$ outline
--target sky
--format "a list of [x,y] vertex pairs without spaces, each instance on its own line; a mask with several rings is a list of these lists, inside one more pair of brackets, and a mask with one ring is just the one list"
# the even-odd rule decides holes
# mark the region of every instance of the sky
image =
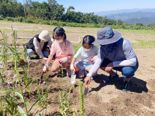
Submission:
[[[109,11],[113,10],[128,9],[142,9],[151,8],[155,8],[155,0],[56,0],[58,3],[64,5],[65,8],[68,8],[70,6],[75,6],[73,7],[77,10],[75,11],[88,12],[92,12]],[[34,1],[41,1],[39,2],[48,1],[46,0],[31,0]],[[17,0],[20,1],[25,1],[23,0]]]

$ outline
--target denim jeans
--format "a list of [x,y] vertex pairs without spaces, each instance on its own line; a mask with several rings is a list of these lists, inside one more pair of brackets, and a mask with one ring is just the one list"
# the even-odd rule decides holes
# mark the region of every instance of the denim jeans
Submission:
[[75,65],[79,67],[81,70],[85,70],[89,69],[94,65],[88,62],[82,61],[78,61],[80,62],[75,62]]
[[117,67],[113,69],[119,71],[122,73],[122,74],[124,78],[129,78],[133,77],[135,73],[138,68],[137,66],[133,67],[135,66],[126,66],[122,67]]
[[[27,53],[30,58],[32,58],[36,57],[37,59],[38,55],[31,49],[27,49]],[[42,51],[44,56],[44,57],[48,58],[49,52],[47,51]]]
[[[112,68],[117,71],[120,71],[122,74],[124,78],[129,78],[133,77],[139,66],[138,62],[136,66],[130,66],[116,67]],[[110,63],[112,63],[110,60],[106,59],[102,62],[101,67],[105,67]]]

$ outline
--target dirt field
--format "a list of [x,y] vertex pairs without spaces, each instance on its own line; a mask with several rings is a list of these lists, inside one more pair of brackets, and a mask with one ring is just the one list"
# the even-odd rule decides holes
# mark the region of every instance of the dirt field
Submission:
[[[85,98],[85,116],[155,116],[155,55],[154,53],[155,49],[155,45],[151,45],[151,49],[148,44],[147,46],[136,46],[135,50],[137,54],[139,61],[140,65],[138,70],[135,76],[132,80],[129,85],[129,90],[131,91],[125,92],[121,90],[122,83],[120,79],[113,84],[104,84],[104,80],[108,79],[108,75],[101,71],[99,71],[99,75],[91,82],[90,88],[90,93]],[[49,94],[48,98],[49,104],[47,108],[43,113],[58,111],[59,107],[58,99],[59,91],[64,89],[70,92],[70,86],[71,88],[70,82],[68,78],[62,78],[52,77],[48,79],[46,85],[42,84],[41,86],[34,82],[32,89],[34,91],[39,88],[47,86],[49,89]],[[46,29],[50,31],[55,27],[51,26],[32,24],[17,23],[7,22],[0,21],[0,30],[5,31],[8,35],[11,39],[11,32],[10,26],[11,28],[11,24],[18,33],[18,37],[23,39],[19,39],[18,42],[20,45],[26,42],[28,38],[32,37],[35,34],[39,32],[43,29]],[[91,34],[95,36],[97,29],[93,28],[79,28],[65,27],[67,34],[68,38],[74,43],[79,43],[81,38],[86,34]],[[151,41],[155,42],[155,34],[153,34],[153,30],[149,30],[148,34],[146,30],[144,35],[142,31],[133,31],[121,30],[122,34],[125,38],[129,38],[133,43],[139,41],[144,40]],[[30,66],[31,66],[31,70],[30,74],[34,81],[40,77],[43,64],[42,61],[33,61]],[[71,104],[72,108],[79,112],[79,88],[77,87],[71,90],[70,98],[72,102]],[[7,76],[8,80],[12,77]],[[1,85],[0,92],[3,88]],[[33,94],[31,98],[33,102]],[[79,81],[81,80],[76,80]],[[7,73],[8,76],[8,72]]]
[[[123,91],[119,89],[119,83],[117,82],[113,85],[107,85],[103,86],[99,83],[93,82],[91,87],[93,87],[95,91],[91,92],[90,96],[86,99],[86,106],[89,107],[87,110],[93,112],[95,112],[89,115],[108,116],[154,116],[155,114],[155,72],[155,60],[154,62],[155,57],[152,53],[155,49],[137,49],[136,52],[138,56],[140,62],[140,66],[135,76],[131,82],[129,86],[129,88],[130,92],[123,92]],[[98,86],[101,85],[100,87]]]

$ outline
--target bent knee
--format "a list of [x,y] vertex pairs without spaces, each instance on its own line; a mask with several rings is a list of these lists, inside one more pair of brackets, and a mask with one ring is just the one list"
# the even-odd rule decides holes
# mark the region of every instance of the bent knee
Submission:
[[122,70],[122,75],[126,77],[130,77],[134,76],[135,71],[134,67],[123,67]]

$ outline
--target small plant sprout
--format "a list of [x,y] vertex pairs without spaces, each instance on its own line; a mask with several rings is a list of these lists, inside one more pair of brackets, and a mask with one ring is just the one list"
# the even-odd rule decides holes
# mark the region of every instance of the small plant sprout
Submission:
[[8,47],[10,50],[12,54],[14,63],[14,71],[16,75],[17,79],[17,82],[21,81],[20,76],[19,78],[19,74],[18,65],[20,60],[20,56],[17,46],[17,35],[16,31],[12,29],[13,31],[13,35],[12,33],[13,39],[13,46],[10,47],[9,45]]
[[62,115],[63,116],[69,116],[67,115],[69,112],[69,108],[70,104],[69,103],[68,96],[67,92],[63,91],[61,91],[59,97],[59,104],[60,112]]
[[48,104],[48,91],[46,87],[45,89],[41,89],[37,91],[37,98],[39,101],[38,102],[39,106],[43,107],[41,108],[46,108]]
[[83,88],[83,84],[84,83],[80,82],[80,116],[84,116],[84,97]]
[[0,60],[1,60],[3,64],[1,65],[3,65],[3,69],[4,71],[7,67],[7,62],[9,57],[8,56],[8,46],[7,48],[8,45],[7,40],[7,36],[4,32],[0,31],[1,34],[3,39],[2,38],[2,42],[0,46],[1,50],[0,53],[1,51],[0,56]]

